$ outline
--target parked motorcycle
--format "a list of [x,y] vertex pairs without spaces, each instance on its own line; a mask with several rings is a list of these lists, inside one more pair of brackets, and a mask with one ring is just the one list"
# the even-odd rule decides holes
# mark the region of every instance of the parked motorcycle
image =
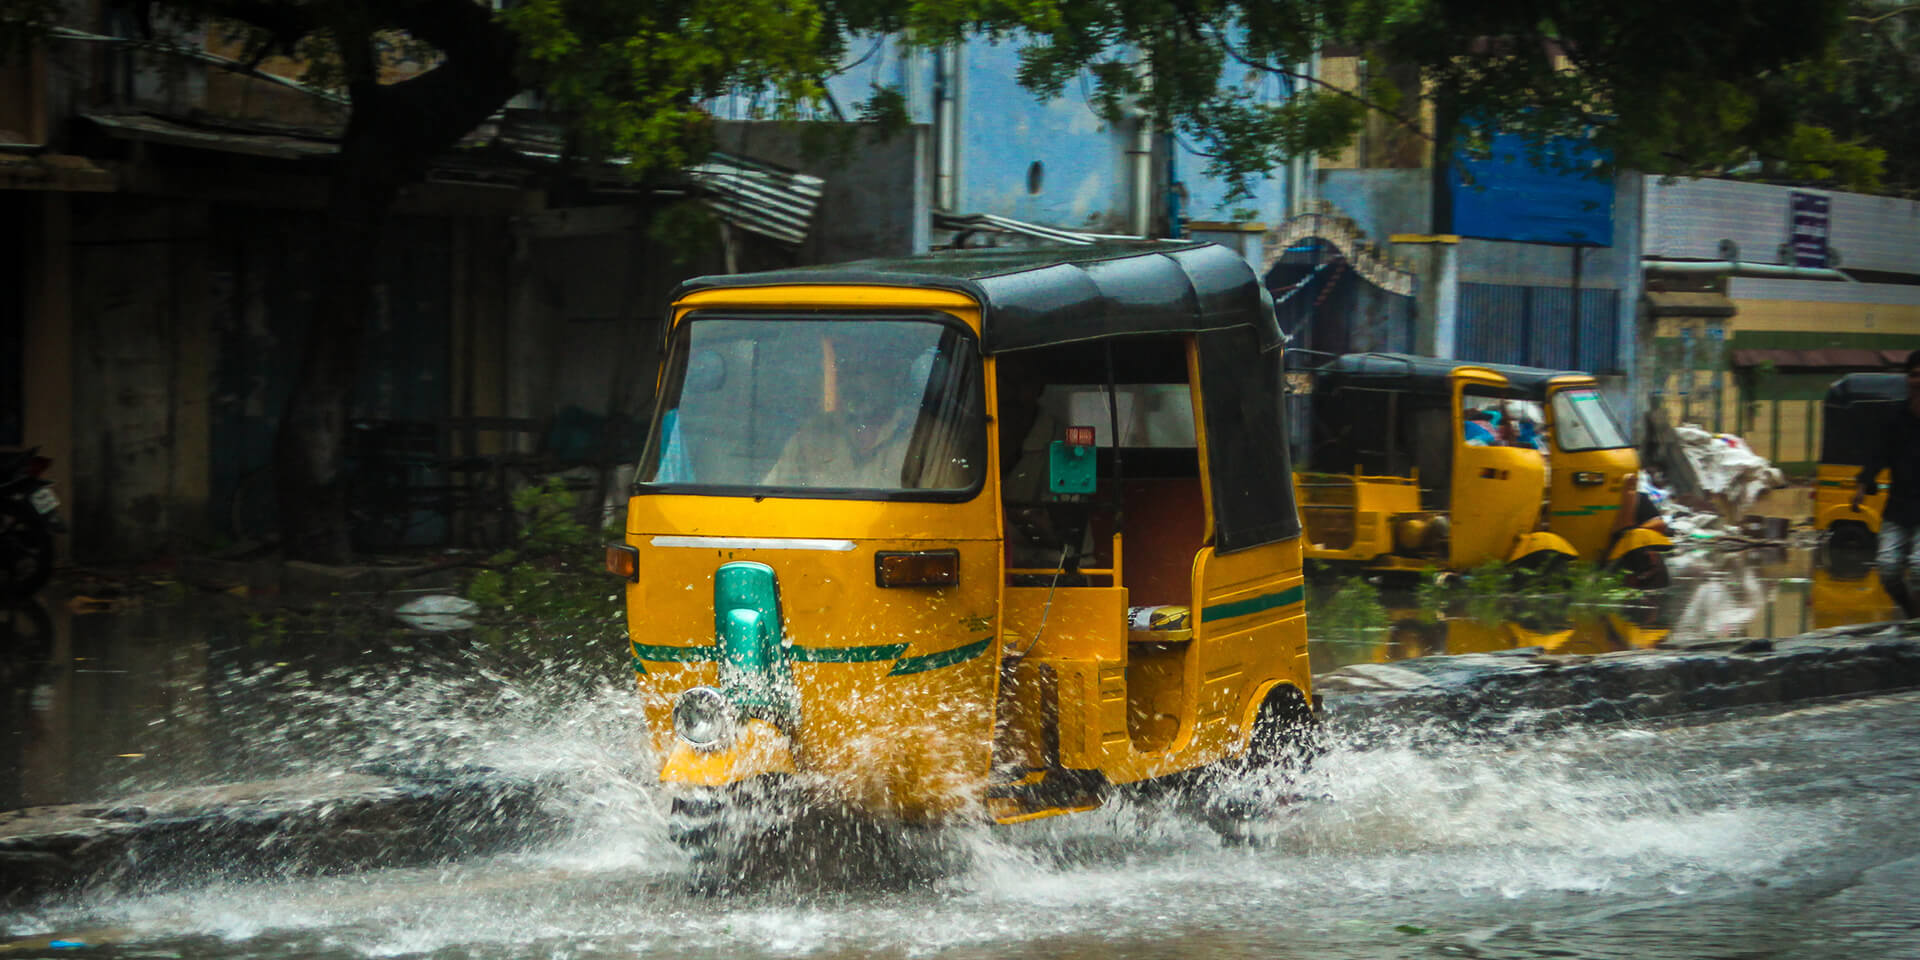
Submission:
[[38,447],[0,454],[0,597],[18,597],[30,595],[43,586],[51,575],[54,558],[53,534],[66,529],[58,513],[59,502],[45,473],[52,460],[37,453]]

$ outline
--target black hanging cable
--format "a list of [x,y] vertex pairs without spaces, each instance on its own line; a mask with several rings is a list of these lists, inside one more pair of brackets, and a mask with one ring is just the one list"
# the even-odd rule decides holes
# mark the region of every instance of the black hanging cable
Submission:
[[1115,514],[1113,527],[1117,531],[1121,530],[1124,510],[1123,495],[1123,484],[1124,474],[1122,463],[1115,368],[1112,339],[1105,342],[1105,355],[1107,398],[1109,410],[1110,431],[1113,453],[1113,478],[1114,488],[1113,499]]

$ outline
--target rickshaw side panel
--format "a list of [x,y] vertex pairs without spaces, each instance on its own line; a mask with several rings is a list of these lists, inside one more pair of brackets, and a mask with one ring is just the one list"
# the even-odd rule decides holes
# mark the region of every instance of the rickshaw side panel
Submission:
[[1637,452],[1631,448],[1599,449],[1566,452],[1554,445],[1550,454],[1549,526],[1575,549],[1582,560],[1595,564],[1602,563],[1617,530],[1632,519],[1622,513],[1624,505],[1632,501],[1627,489],[1637,490],[1637,475],[1640,465]]
[[1518,535],[1535,529],[1541,510],[1545,479],[1543,462],[1537,452],[1520,448],[1462,445],[1455,450],[1449,566],[1457,570],[1468,570],[1488,561],[1505,562]]

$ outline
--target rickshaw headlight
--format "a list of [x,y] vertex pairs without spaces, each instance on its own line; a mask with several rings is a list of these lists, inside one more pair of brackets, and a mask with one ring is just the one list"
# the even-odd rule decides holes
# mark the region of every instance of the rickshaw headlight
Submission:
[[717,689],[709,687],[696,687],[682,693],[676,701],[672,711],[672,721],[675,734],[694,748],[704,750],[719,749],[732,739],[735,726],[735,708]]

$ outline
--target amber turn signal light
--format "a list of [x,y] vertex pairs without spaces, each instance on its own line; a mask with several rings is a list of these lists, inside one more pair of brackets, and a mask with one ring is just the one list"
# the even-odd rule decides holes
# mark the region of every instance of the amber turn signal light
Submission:
[[605,557],[604,561],[607,571],[629,581],[637,582],[638,574],[638,553],[635,547],[624,544],[606,544],[605,549]]
[[929,551],[882,551],[875,554],[876,584],[881,587],[946,586],[958,584],[958,551],[949,549]]

